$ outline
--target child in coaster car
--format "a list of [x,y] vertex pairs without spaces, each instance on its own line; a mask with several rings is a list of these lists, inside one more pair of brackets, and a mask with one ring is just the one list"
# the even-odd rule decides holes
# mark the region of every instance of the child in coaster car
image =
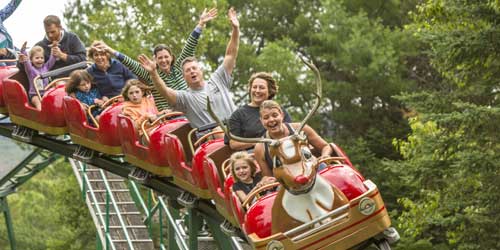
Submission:
[[24,65],[25,71],[29,80],[29,89],[28,93],[30,102],[36,109],[41,110],[41,100],[37,94],[35,87],[35,83],[38,89],[41,97],[44,93],[44,89],[48,84],[48,79],[41,79],[40,78],[38,82],[34,82],[35,78],[40,74],[48,72],[56,62],[56,57],[52,54],[50,55],[49,60],[45,63],[44,50],[41,46],[34,46],[30,51],[28,57],[24,44],[19,57],[19,62]]
[[[150,94],[150,88],[137,79],[129,79],[122,90],[122,95],[125,100],[123,104],[122,114],[130,118],[134,122],[134,126],[138,132],[140,137],[143,144],[147,144],[148,142],[144,140],[143,132],[141,128],[141,124],[146,120],[149,120],[150,123],[154,121],[159,115],[165,113],[170,112],[170,110],[164,110],[163,112],[159,113],[155,104],[154,100]],[[148,123],[146,127],[146,131],[148,135],[153,128]]]
[[[75,70],[70,74],[70,78],[66,84],[65,89],[67,94],[79,100],[83,107],[85,111],[92,105],[96,105],[100,107],[109,99],[106,97],[102,97],[93,81],[92,76],[85,70]],[[97,119],[102,111],[100,108],[97,108],[92,111],[92,115]],[[91,125],[93,122],[88,118]]]
[[247,199],[247,195],[258,188],[265,185],[272,183],[276,181],[274,177],[262,176],[261,172],[256,173],[257,169],[255,161],[252,156],[245,151],[239,151],[241,152],[236,152],[231,155],[231,165],[230,170],[235,182],[234,183],[232,188],[233,190],[239,198],[242,203]]

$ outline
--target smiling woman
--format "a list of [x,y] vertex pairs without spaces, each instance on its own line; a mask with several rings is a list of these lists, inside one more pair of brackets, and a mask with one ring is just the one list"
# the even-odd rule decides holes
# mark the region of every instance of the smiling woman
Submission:
[[[20,48],[23,42],[27,41],[30,48],[32,46],[37,42],[41,40],[45,35],[44,31],[43,20],[46,16],[51,14],[53,15],[62,16],[65,4],[71,0],[51,0],[50,3],[44,1],[32,0],[23,0],[15,11],[4,23],[4,25],[8,30],[16,47]],[[0,0],[0,6],[4,6],[11,1],[8,0]],[[64,20],[63,22],[63,28],[64,26]]]
[[[234,135],[247,138],[254,138],[262,136],[264,134],[265,130],[259,119],[259,107],[264,101],[273,99],[278,91],[278,84],[271,74],[266,72],[259,72],[253,74],[250,78],[248,84],[248,93],[250,97],[250,103],[244,105],[237,109],[231,116],[229,120],[229,124],[230,132]],[[255,145],[255,143],[251,143],[239,142],[235,140],[230,140],[226,136],[225,141],[233,150],[245,150],[252,149]],[[284,112],[284,122],[291,122],[291,119],[286,110],[282,109]]]

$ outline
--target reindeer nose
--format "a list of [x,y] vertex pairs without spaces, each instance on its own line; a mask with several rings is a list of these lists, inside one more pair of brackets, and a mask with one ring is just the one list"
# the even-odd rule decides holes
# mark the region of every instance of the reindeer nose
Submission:
[[295,177],[295,182],[302,185],[307,183],[309,180],[309,178],[303,175],[298,175],[300,176]]

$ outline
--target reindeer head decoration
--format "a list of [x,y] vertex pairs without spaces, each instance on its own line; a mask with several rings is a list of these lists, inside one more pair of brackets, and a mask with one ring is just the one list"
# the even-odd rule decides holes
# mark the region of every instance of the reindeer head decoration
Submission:
[[321,99],[321,80],[319,70],[311,63],[307,62],[304,58],[300,57],[303,62],[315,73],[317,90],[315,94],[317,99],[315,105],[302,122],[297,130],[289,136],[280,139],[262,138],[244,138],[232,135],[214,113],[210,106],[210,102],[207,101],[208,111],[214,119],[218,122],[229,138],[237,141],[251,143],[269,143],[270,154],[273,160],[273,175],[284,187],[288,191],[293,194],[301,194],[309,192],[313,186],[316,180],[316,174],[318,165],[316,157],[310,151],[306,136],[302,130],[311,116],[315,113],[319,106]]

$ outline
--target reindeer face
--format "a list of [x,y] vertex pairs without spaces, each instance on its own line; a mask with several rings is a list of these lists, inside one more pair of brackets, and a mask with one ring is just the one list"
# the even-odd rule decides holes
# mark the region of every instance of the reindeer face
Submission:
[[293,135],[270,144],[270,154],[273,160],[273,175],[287,190],[293,194],[298,194],[307,193],[315,182],[316,172],[317,168],[316,159],[312,154],[308,146],[305,136],[301,135]]

